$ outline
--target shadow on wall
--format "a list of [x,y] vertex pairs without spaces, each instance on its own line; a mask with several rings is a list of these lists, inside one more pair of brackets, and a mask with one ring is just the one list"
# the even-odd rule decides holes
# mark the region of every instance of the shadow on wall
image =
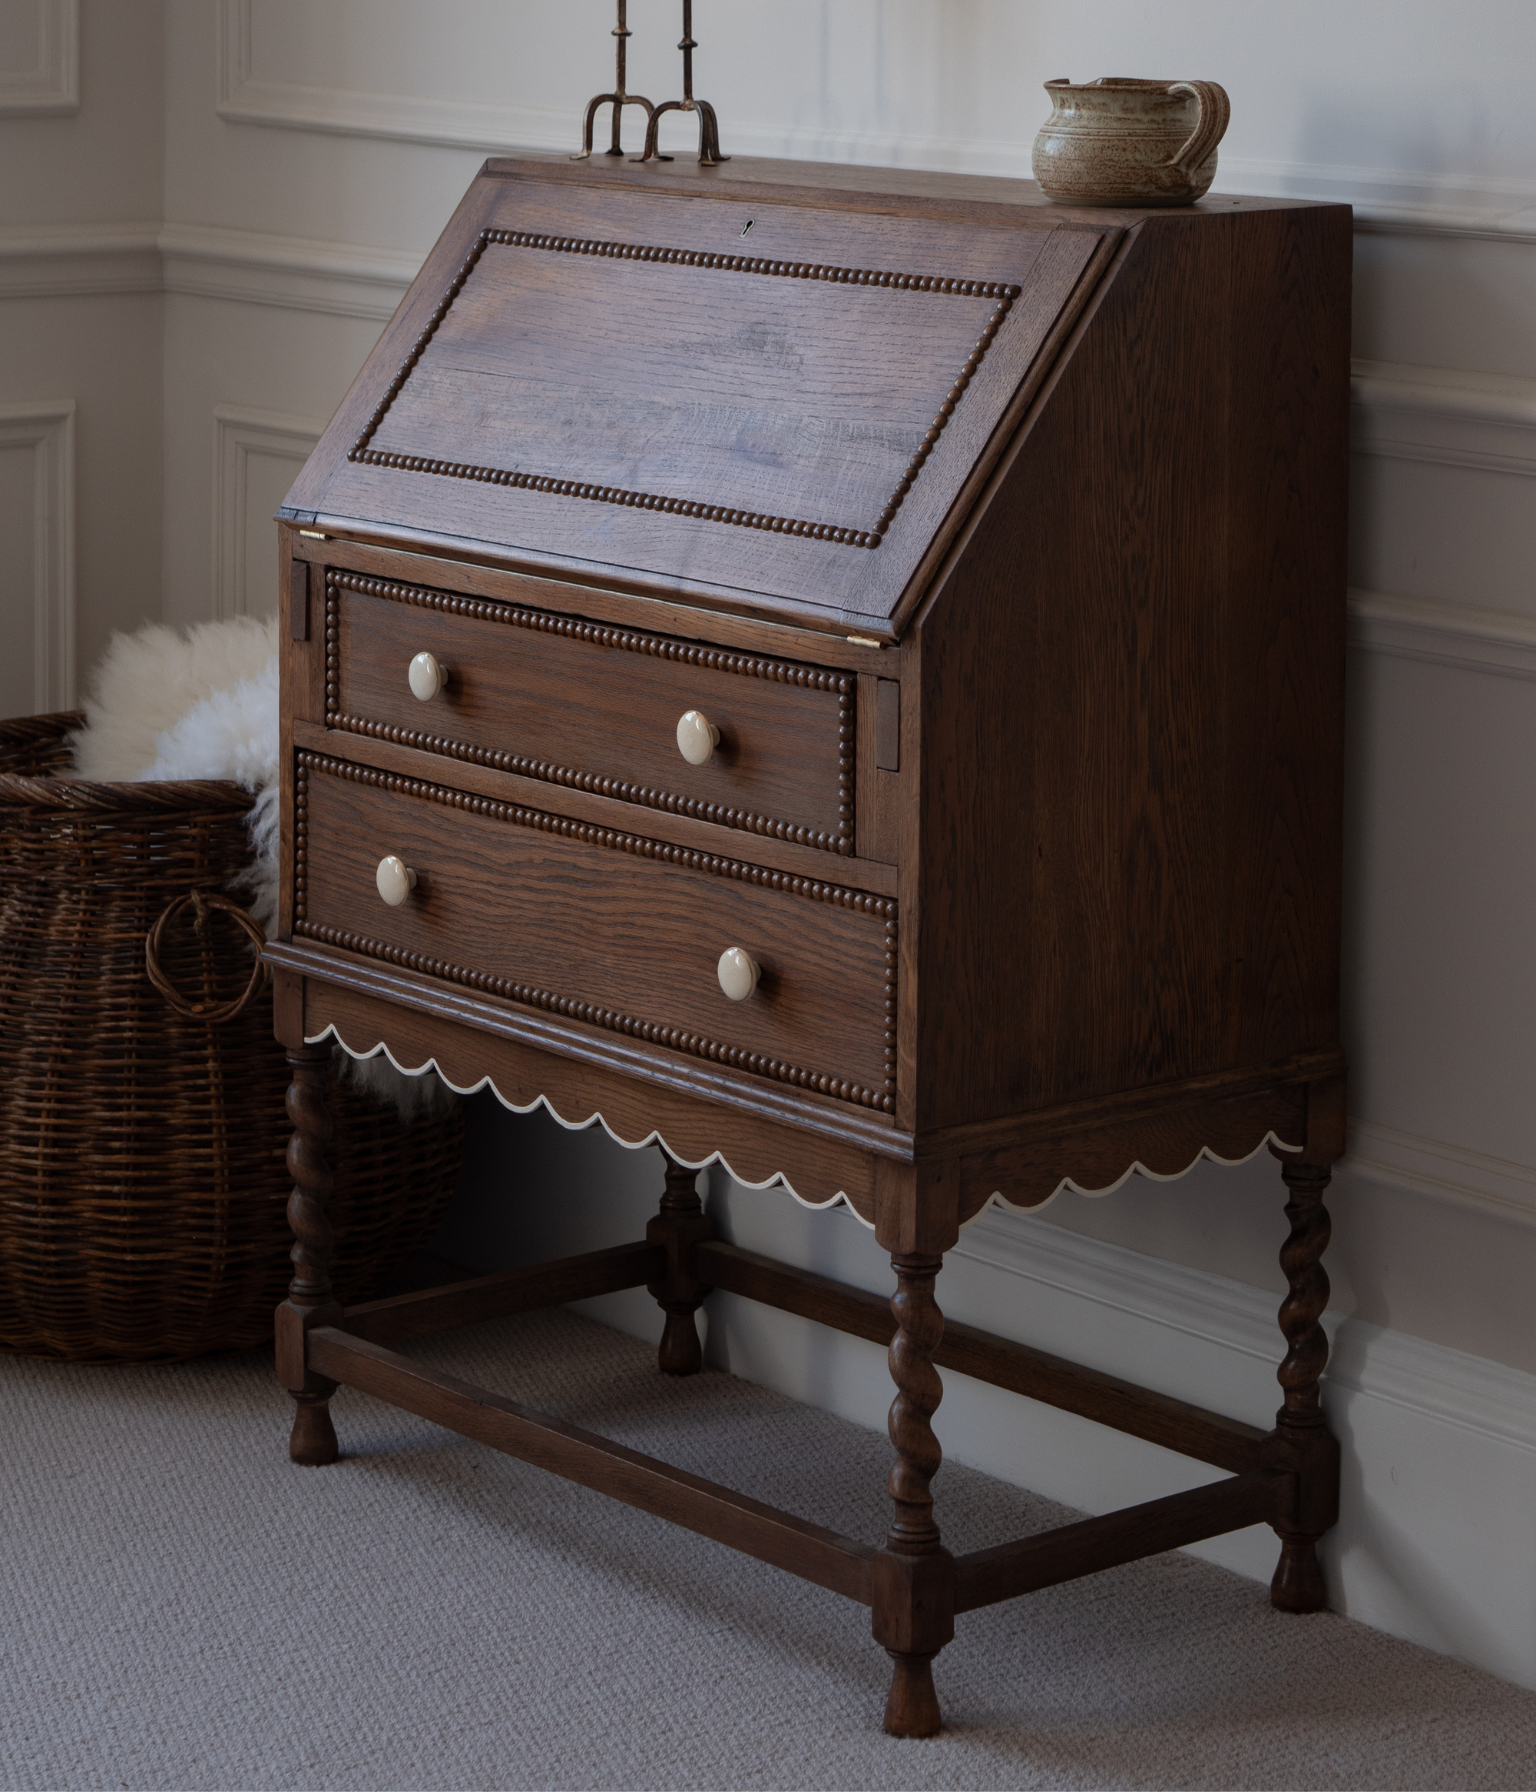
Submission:
[[463,1170],[456,1200],[429,1250],[472,1274],[488,1274],[640,1239],[658,1206],[663,1187],[663,1161],[659,1149],[631,1150],[618,1145],[598,1122],[579,1132],[566,1128],[541,1109],[523,1115],[507,1110],[488,1088],[471,1098]]

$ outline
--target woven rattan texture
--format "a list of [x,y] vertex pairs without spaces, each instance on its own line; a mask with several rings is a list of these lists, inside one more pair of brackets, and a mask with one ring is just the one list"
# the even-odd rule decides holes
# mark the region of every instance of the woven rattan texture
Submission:
[[[288,1281],[286,1057],[274,1040],[271,995],[264,991],[237,1019],[220,1027],[178,1018],[148,981],[144,937],[169,903],[194,889],[219,890],[247,859],[247,796],[232,784],[101,785],[68,782],[65,736],[78,715],[0,722],[0,1160],[0,1349],[73,1358],[181,1358],[260,1344]],[[340,1089],[331,1100],[335,1118],[334,1275],[343,1300],[365,1299],[416,1253],[437,1224],[457,1182],[463,1117],[423,1117],[407,1128],[393,1111]],[[249,944],[235,923],[213,914],[200,935],[189,918],[166,934],[159,960],[175,987],[192,1002],[229,1002],[250,978]]]

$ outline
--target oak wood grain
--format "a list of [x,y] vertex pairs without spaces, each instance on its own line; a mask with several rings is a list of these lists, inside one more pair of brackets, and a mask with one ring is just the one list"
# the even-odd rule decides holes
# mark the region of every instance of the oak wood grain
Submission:
[[[923,763],[921,893],[906,936],[917,956],[915,1125],[930,1128],[1337,1046],[1336,1005],[1320,957],[1337,964],[1338,639],[1343,617],[1342,540],[1330,515],[1313,543],[1305,509],[1284,496],[1318,478],[1342,482],[1343,341],[1301,321],[1347,300],[1348,262],[1334,212],[1148,218],[1133,232],[1000,472],[997,488],[902,652],[920,663]],[[1278,217],[1309,279],[1287,285],[1276,275]],[[1249,261],[1270,264],[1267,310],[1253,299]],[[1262,582],[1252,575],[1259,541],[1273,569]]]
[[[742,256],[739,217],[707,198],[482,179],[367,364],[357,403],[348,402],[289,501],[291,510],[492,543],[506,552],[555,553],[662,577],[681,575],[754,593],[759,614],[891,617],[1063,313],[1087,297],[1078,282],[1115,227],[1052,221],[1046,228],[982,228],[870,214],[833,219],[824,209],[771,201],[753,231],[766,253]],[[622,320],[633,316],[646,353],[630,354]],[[604,394],[616,387],[604,429]]]
[[[466,984],[769,1077],[888,1112],[894,1104],[895,906],[887,900],[677,849],[315,756],[304,756],[296,801],[295,934]],[[762,969],[758,990],[744,1002],[728,1001],[717,982],[716,961],[729,946],[745,949]],[[383,855],[394,854],[417,873],[418,885],[402,905],[390,908],[373,885]]]
[[[829,860],[825,850],[757,834],[745,843],[740,832],[689,816],[648,809],[640,814],[624,800],[562,785],[554,795],[548,782],[459,759],[445,760],[441,754],[368,736],[346,734],[310,723],[294,722],[293,735],[295,746],[429,782],[450,779],[455,788],[519,806],[557,808],[561,814],[623,832],[641,826],[649,837],[701,852],[733,856],[748,851],[753,862],[815,881],[831,873],[841,885],[891,898],[899,894],[896,865],[859,854]],[[866,790],[869,779],[856,776],[856,789]]]
[[367,1056],[386,1041],[396,1062],[411,1072],[434,1064],[452,1087],[467,1091],[489,1083],[507,1106],[526,1112],[542,1104],[573,1130],[601,1122],[620,1142],[637,1147],[656,1141],[677,1160],[699,1166],[719,1157],[741,1183],[763,1188],[780,1177],[809,1205],[823,1205],[841,1196],[870,1224],[874,1218],[874,1164],[882,1159],[910,1162],[913,1141],[871,1110],[676,1054],[665,1054],[616,1033],[452,985],[445,985],[336,949],[270,942],[263,955],[276,971],[302,975],[304,999],[297,1037],[317,1039],[331,1032],[355,1056]]
[[[1344,1067],[1337,1027],[1349,216],[1345,208],[1225,197],[1153,214],[1049,207],[1029,182],[759,162],[617,169],[532,156],[493,161],[475,182],[296,486],[283,515],[338,540],[284,535],[291,624],[283,659],[288,902],[272,947],[284,1043],[392,1057],[669,1155],[665,1269],[646,1278],[670,1313],[664,1368],[697,1367],[691,1308],[706,1282],[889,1343],[896,1321],[881,1300],[707,1240],[693,1169],[715,1160],[757,1187],[781,1177],[813,1205],[844,1197],[892,1254],[898,1279],[892,1531],[877,1554],[800,1525],[319,1326],[305,1376],[344,1378],[863,1599],[895,1664],[887,1728],[926,1735],[941,1722],[929,1668],[955,1612],[1264,1519],[1286,1545],[1275,1598],[1297,1610],[1323,1601],[1314,1545],[1335,1515],[1338,1451],[1315,1406],[1325,1167],[1344,1150]],[[1269,1434],[940,1318],[940,1257],[993,1195],[1017,1205],[1253,1153],[1269,1141],[1292,1184],[1285,1420]],[[953,1368],[1235,1471],[1235,1480],[952,1561],[931,1502],[939,1367]],[[636,1246],[382,1308],[358,1323],[420,1327],[632,1277]],[[685,702],[721,725],[724,751],[695,775],[672,762],[669,729]],[[403,689],[404,664],[425,646],[458,673],[429,727]],[[740,1009],[718,995],[712,965],[724,943],[746,945],[767,975]],[[372,897],[373,864],[394,849],[423,874],[402,911]],[[810,668],[736,709],[742,655]],[[315,651],[322,572],[338,592],[328,658]]]
[[[766,836],[846,854],[854,847],[854,678],[847,673],[757,655],[728,653],[670,637],[576,621],[557,612],[513,606],[336,570],[325,575],[329,726],[385,738]],[[698,767],[683,759],[675,738],[679,718],[690,709],[702,712],[721,734],[714,754]],[[448,673],[448,686],[428,702],[414,698],[405,673],[420,652],[431,652]]]
[[689,600],[695,583],[674,574],[651,582],[673,596],[649,593],[620,569],[603,568],[601,585],[582,581],[593,574],[590,566],[556,555],[542,557],[558,571],[552,576],[511,567],[481,542],[461,557],[451,539],[399,530],[396,542],[386,543],[371,537],[365,528],[332,520],[327,530],[301,536],[291,522],[279,522],[293,553],[314,563],[417,584],[444,583],[458,592],[646,630],[782,658],[795,658],[857,672],[877,666],[889,677],[899,676],[880,655],[889,645],[879,624],[859,623],[864,633],[855,641],[843,635],[831,613],[818,614],[811,626],[795,621],[750,616],[746,597],[719,587],[710,588],[710,607]]

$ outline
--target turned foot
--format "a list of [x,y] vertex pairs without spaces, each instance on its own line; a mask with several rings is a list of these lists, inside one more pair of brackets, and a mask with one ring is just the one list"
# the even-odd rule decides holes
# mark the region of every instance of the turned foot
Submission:
[[693,1249],[700,1240],[713,1236],[713,1226],[703,1211],[696,1189],[697,1172],[676,1163],[668,1157],[664,1192],[657,1216],[648,1223],[646,1236],[649,1243],[661,1246],[665,1253],[664,1273],[647,1286],[666,1316],[657,1362],[662,1373],[680,1376],[698,1373],[704,1360],[694,1314],[709,1291],[709,1285],[695,1278],[692,1268]]
[[307,1466],[324,1466],[335,1462],[339,1455],[338,1443],[329,1412],[329,1395],[297,1394],[296,1411],[289,1444],[290,1459],[297,1464]]
[[892,1679],[884,1714],[884,1731],[891,1736],[914,1739],[930,1737],[939,1733],[942,1727],[942,1718],[933,1683],[931,1667],[933,1656],[888,1652],[893,1663]]
[[1270,1588],[1271,1603],[1278,1609],[1294,1613],[1315,1612],[1326,1608],[1326,1586],[1317,1554],[1315,1537],[1280,1533],[1282,1544],[1281,1555]]
[[680,1311],[667,1307],[663,1335],[658,1348],[658,1367],[662,1373],[678,1376],[692,1375],[702,1368],[702,1349],[693,1308]]

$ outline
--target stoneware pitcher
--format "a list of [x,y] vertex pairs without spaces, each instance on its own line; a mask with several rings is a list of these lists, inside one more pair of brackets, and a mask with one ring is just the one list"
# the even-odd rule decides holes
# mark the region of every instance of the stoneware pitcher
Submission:
[[1044,84],[1054,110],[1035,141],[1032,169],[1043,191],[1054,201],[1091,206],[1163,206],[1191,204],[1207,192],[1216,173],[1217,147],[1227,128],[1231,109],[1226,91],[1214,82],[1105,77],[1083,85],[1055,79]]

